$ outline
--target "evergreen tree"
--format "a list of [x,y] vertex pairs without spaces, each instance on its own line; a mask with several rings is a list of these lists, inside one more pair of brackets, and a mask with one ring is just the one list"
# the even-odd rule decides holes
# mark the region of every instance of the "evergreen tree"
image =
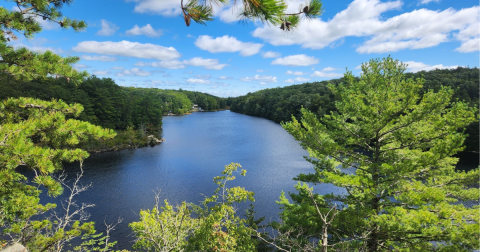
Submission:
[[[315,173],[301,174],[295,179],[308,183],[330,183],[344,189],[344,193],[340,195],[329,194],[325,195],[312,194],[307,184],[297,184],[298,194],[291,194],[293,204],[282,193],[281,200],[283,226],[279,229],[300,231],[305,243],[314,238],[321,240],[323,232],[328,231],[328,247],[351,250],[384,251],[424,251],[436,249],[440,251],[467,251],[479,248],[479,222],[478,207],[465,207],[464,202],[479,200],[478,180],[479,168],[466,172],[454,170],[458,159],[451,156],[463,149],[462,145],[466,136],[458,131],[477,119],[477,110],[462,102],[452,101],[453,91],[449,88],[442,88],[437,92],[429,91],[421,96],[418,90],[422,88],[423,79],[404,79],[405,65],[389,57],[382,60],[374,60],[362,65],[362,75],[356,80],[350,71],[345,74],[344,83],[337,87],[329,86],[340,99],[336,104],[337,111],[319,118],[306,109],[302,109],[302,118],[300,122],[294,118],[283,126],[311,155],[306,159],[314,165]],[[337,212],[334,220],[329,224],[321,220],[317,211],[325,215],[334,208]]]
[[[286,13],[287,5],[284,0],[242,0],[241,3],[242,7],[234,6],[242,9],[239,16],[243,21],[251,20],[254,21],[259,21],[277,26],[284,31],[290,31],[297,27],[300,22],[301,17],[308,19],[318,18],[323,12],[321,0],[311,0],[304,6],[300,4],[298,13]],[[210,0],[206,1],[192,0],[181,0],[181,8],[186,26],[190,26],[192,20],[200,24],[205,24],[205,22],[213,20],[213,14],[212,3],[218,6],[228,4],[229,0]]]
[[50,75],[58,77],[65,77],[68,81],[79,82],[88,74],[85,72],[78,72],[71,65],[79,61],[79,57],[62,57],[49,51],[42,53],[33,52],[25,48],[16,49],[7,42],[17,39],[16,32],[28,38],[31,38],[42,30],[38,19],[47,20],[56,23],[64,29],[71,28],[78,32],[86,28],[85,21],[74,20],[62,16],[60,9],[65,5],[71,4],[73,0],[23,0],[21,1],[14,1],[17,5],[16,9],[10,10],[4,7],[0,7],[0,80],[5,81],[9,77],[13,77],[18,80],[31,80],[37,78],[44,78]]
[[[88,152],[74,147],[80,142],[88,137],[99,138],[111,138],[116,134],[111,130],[106,130],[92,124],[67,117],[76,117],[82,112],[83,108],[80,104],[69,105],[61,101],[53,100],[49,102],[31,98],[11,98],[0,102],[0,229],[14,241],[19,241],[31,251],[58,251],[62,247],[57,245],[83,234],[91,234],[95,232],[93,223],[82,223],[76,219],[64,220],[61,228],[55,229],[55,226],[59,224],[59,219],[55,222],[47,219],[33,220],[32,217],[42,214],[56,207],[55,204],[40,204],[41,185],[45,188],[50,196],[59,196],[63,191],[62,184],[50,175],[62,169],[62,162],[68,162],[81,161],[88,157]],[[21,168],[27,167],[34,175],[32,181],[28,180]]]

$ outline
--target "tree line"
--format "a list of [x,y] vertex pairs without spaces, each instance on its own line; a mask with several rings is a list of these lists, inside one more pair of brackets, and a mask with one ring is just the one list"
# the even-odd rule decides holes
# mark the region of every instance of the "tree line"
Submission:
[[2,83],[0,87],[0,99],[24,97],[30,97],[43,100],[61,100],[68,104],[78,103],[82,105],[84,109],[77,119],[107,128],[117,130],[127,130],[128,126],[135,129],[146,128],[150,133],[160,129],[162,125],[162,116],[170,112],[174,114],[185,114],[190,112],[194,103],[203,109],[208,110],[222,109],[226,107],[226,99],[199,92],[180,90],[164,90],[153,88],[146,88],[124,87],[117,85],[112,78],[99,78],[92,75],[80,84],[76,84],[64,78],[58,78],[37,79],[22,82],[11,79]]
[[[305,108],[319,116],[327,115],[336,110],[335,103],[339,100],[339,96],[334,94],[328,86],[330,84],[337,86],[346,80],[342,78],[328,81],[314,82],[295,85],[279,88],[274,88],[262,90],[242,96],[228,99],[227,102],[230,106],[230,110],[235,112],[262,117],[272,120],[279,123],[291,121],[291,114],[298,120],[301,118],[301,107]],[[422,77],[425,81],[418,94],[423,94],[431,90],[438,91],[443,87],[449,87],[454,90],[453,99],[465,102],[471,106],[478,106],[479,102],[479,69],[459,67],[455,69],[439,69],[428,71],[422,71],[415,73],[405,73],[405,78],[418,79]],[[465,140],[466,151],[479,151],[479,123],[476,121],[466,127],[466,133],[470,136]]]
[[[317,96],[307,92],[282,96],[280,90],[277,96],[287,98],[286,103],[269,97],[269,90],[240,97],[236,105],[233,98],[224,102],[258,115],[269,114],[279,121],[290,121],[281,125],[310,153],[307,159],[314,166],[311,173],[298,175],[297,193],[290,193],[291,202],[282,191],[280,195],[280,221],[268,224],[273,232],[262,232],[260,219],[256,219],[252,207],[245,218],[238,217],[236,202],[254,201],[254,194],[241,187],[228,187],[227,182],[247,173],[236,163],[227,165],[221,175],[212,179],[218,186],[214,193],[199,204],[183,203],[179,206],[157,204],[150,210],[141,210],[138,222],[129,224],[137,239],[133,249],[147,251],[443,251],[474,251],[480,246],[478,205],[470,208],[463,203],[479,200],[478,170],[455,171],[457,158],[451,157],[463,149],[464,136],[462,129],[478,120],[477,98],[469,101],[457,89],[467,74],[435,89],[447,76],[438,76],[430,88],[423,78],[405,78],[406,65],[390,58],[376,59],[362,65],[363,76],[355,78],[350,71],[336,83],[318,88]],[[91,123],[130,130],[145,124],[161,126],[161,115],[167,111],[182,113],[194,102],[208,110],[222,105],[222,101],[196,93],[137,89],[117,87],[110,79],[86,78],[87,73],[74,70],[71,65],[79,61],[78,57],[62,57],[51,52],[36,53],[24,48],[16,49],[7,43],[15,37],[14,30],[30,38],[41,30],[38,17],[78,31],[86,28],[85,22],[62,17],[60,8],[72,0],[17,1],[18,11],[0,7],[0,84],[5,99],[0,104],[0,247],[19,241],[31,251],[111,251],[115,243],[108,238],[114,226],[108,224],[105,234],[97,234],[85,211],[92,205],[76,203],[74,197],[88,188],[78,183],[83,173],[82,161],[90,155],[78,144],[87,139],[106,140],[115,138],[116,132]],[[244,17],[282,25],[285,30],[295,27],[295,18],[286,19],[282,13],[286,6],[283,1],[271,0],[252,1],[244,0]],[[210,18],[209,1],[188,1],[183,11],[188,26],[190,18],[202,22]],[[328,183],[345,189],[344,195],[316,194],[309,184]],[[80,172],[70,184],[61,172],[63,163],[79,161]],[[39,200],[42,189],[54,197],[66,192],[67,196],[60,206]],[[311,2],[299,14],[315,16],[320,14],[319,1]],[[277,107],[261,103],[256,94],[265,94],[263,98],[282,105]],[[116,107],[132,98],[131,108]],[[82,100],[86,104],[65,102],[66,98]],[[31,180],[25,176],[25,168],[33,174]],[[478,71],[470,77],[478,84]],[[78,246],[69,246],[75,240],[81,240]],[[71,82],[75,87],[67,88]]]

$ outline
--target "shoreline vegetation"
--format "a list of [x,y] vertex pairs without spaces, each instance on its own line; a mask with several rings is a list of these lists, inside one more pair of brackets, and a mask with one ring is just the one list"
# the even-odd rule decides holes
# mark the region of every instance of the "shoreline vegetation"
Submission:
[[[299,121],[301,117],[301,107],[305,108],[311,111],[319,117],[322,117],[336,111],[335,103],[339,100],[339,96],[334,94],[328,86],[329,83],[335,87],[346,80],[343,78],[326,81],[305,83],[283,87],[271,88],[258,91],[234,98],[229,98],[228,102],[233,112],[270,119],[278,123],[291,121],[292,114]],[[455,69],[439,69],[405,74],[406,79],[424,79],[423,87],[419,90],[419,94],[422,95],[430,90],[437,92],[443,87],[450,87],[453,91],[453,100],[463,101],[470,106],[478,108],[479,100],[479,90],[478,81],[480,77],[478,68],[471,68],[459,67]],[[466,152],[479,152],[479,120],[465,127],[465,129],[460,129],[459,132],[465,131],[468,136],[464,142]]]
[[90,153],[96,153],[157,145],[164,141],[161,137],[162,117],[169,114],[182,115],[191,113],[195,105],[202,108],[202,111],[214,111],[227,108],[226,99],[203,93],[183,90],[165,90],[153,88],[144,88],[122,87],[118,85],[111,78],[99,78],[94,76],[87,78],[82,84],[77,85],[63,78],[58,79],[52,78],[38,79],[26,82],[9,79],[0,88],[0,99],[5,100],[9,98],[30,97],[43,100],[61,100],[68,104],[80,104],[83,108],[82,112],[77,119],[116,131],[116,136],[110,139],[88,139],[80,142],[78,147],[84,149]]

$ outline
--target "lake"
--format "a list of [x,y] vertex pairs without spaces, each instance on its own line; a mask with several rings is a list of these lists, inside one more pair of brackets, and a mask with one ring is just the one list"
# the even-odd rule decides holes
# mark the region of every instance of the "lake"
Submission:
[[[310,173],[313,166],[302,157],[309,154],[277,123],[261,118],[234,113],[227,110],[218,112],[205,112],[182,116],[168,116],[163,118],[163,132],[166,142],[153,147],[95,154],[85,161],[83,183],[92,183],[92,187],[78,197],[76,201],[96,204],[88,211],[92,216],[90,220],[96,222],[98,231],[103,231],[103,222],[112,223],[122,216],[123,220],[112,234],[112,239],[118,241],[116,249],[131,249],[133,238],[128,223],[139,220],[138,214],[141,209],[151,209],[154,204],[155,191],[161,190],[161,199],[168,199],[171,204],[176,205],[183,201],[197,203],[203,199],[205,195],[210,196],[216,188],[212,178],[221,174],[225,165],[233,162],[240,163],[247,172],[246,177],[237,176],[236,180],[228,183],[230,187],[239,185],[255,193],[255,207],[258,217],[266,216],[268,220],[277,220],[279,208],[275,201],[279,198],[281,191],[293,192],[296,182],[291,179],[300,173]],[[326,184],[315,186],[315,193],[343,193],[342,189]],[[478,153],[462,158],[467,167],[478,165]],[[77,163],[65,166],[66,171],[73,176],[79,169]]]

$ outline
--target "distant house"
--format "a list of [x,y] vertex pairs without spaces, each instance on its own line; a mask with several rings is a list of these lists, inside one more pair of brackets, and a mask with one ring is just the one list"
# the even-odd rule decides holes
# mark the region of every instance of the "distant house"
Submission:
[[198,104],[193,104],[192,109],[198,109]]

